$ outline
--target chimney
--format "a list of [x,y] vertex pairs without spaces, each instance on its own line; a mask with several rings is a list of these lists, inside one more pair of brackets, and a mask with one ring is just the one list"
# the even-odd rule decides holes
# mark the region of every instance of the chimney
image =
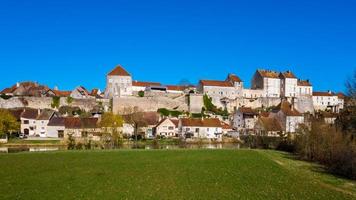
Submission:
[[16,87],[19,87],[20,85],[20,83],[18,81],[16,84]]

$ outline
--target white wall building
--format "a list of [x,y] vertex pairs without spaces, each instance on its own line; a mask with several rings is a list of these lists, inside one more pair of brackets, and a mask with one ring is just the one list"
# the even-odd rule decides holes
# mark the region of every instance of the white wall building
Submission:
[[253,110],[252,108],[248,107],[241,107],[234,113],[233,118],[233,124],[234,128],[235,128],[242,133],[247,133],[248,131],[253,129],[254,127],[258,117],[258,113]]
[[157,125],[154,129],[154,134],[156,137],[158,136],[167,138],[172,137],[178,137],[178,126],[179,120],[177,119],[173,119],[165,118],[167,119],[162,119]]
[[268,97],[280,97],[281,80],[278,73],[274,71],[268,70],[257,70],[254,75],[252,81],[251,85],[251,89],[261,89],[265,92],[263,96]]
[[281,78],[280,84],[281,88],[280,91],[282,97],[296,97],[297,95],[297,84],[298,80],[294,74],[290,71],[285,71],[287,72],[282,72],[279,74],[280,80]]
[[339,110],[339,101],[338,96],[330,91],[326,92],[319,92],[315,91],[317,92],[313,92],[313,105],[315,110],[318,111],[322,111],[329,110],[333,112],[338,112]]
[[107,76],[107,80],[105,93],[105,97],[108,98],[124,96],[131,96],[132,94],[132,78],[130,74],[120,65],[117,66],[117,67],[110,72]]
[[286,133],[295,133],[299,127],[299,125],[304,123],[304,116],[298,110],[294,108],[294,105],[290,103],[286,100],[282,100],[282,102],[278,105],[276,109],[275,109],[271,112],[270,117],[275,117],[281,125],[281,126]]
[[298,80],[297,85],[297,96],[311,96],[313,95],[313,91],[311,83],[310,84],[309,80]]
[[179,122],[179,135],[186,138],[196,138],[217,139],[221,139],[222,135],[222,125],[219,119],[215,118],[205,119],[181,118]]

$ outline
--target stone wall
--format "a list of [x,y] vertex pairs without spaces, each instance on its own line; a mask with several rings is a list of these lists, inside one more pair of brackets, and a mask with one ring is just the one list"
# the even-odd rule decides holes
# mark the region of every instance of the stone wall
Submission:
[[202,108],[204,105],[203,99],[203,95],[199,94],[192,94],[188,96],[189,100],[189,112],[194,113],[201,113]]
[[121,97],[113,98],[113,112],[116,113],[122,114],[124,112],[125,108],[133,108],[135,107],[143,111],[147,112],[156,111],[160,108],[175,109],[182,111],[186,111],[188,110],[188,106],[185,100],[185,96],[181,96],[176,98],[171,98],[163,96],[145,97],[140,97],[128,96],[126,97]]

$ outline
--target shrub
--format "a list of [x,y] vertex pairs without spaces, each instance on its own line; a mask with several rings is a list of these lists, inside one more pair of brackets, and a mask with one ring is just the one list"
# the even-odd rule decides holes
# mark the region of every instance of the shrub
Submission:
[[66,100],[67,104],[71,104],[73,102],[73,98],[69,96],[66,98]]
[[144,91],[139,91],[138,94],[139,97],[144,97],[144,93],[145,95]]
[[59,108],[60,104],[60,97],[54,96],[53,98],[52,96],[52,100],[51,107],[54,108]]

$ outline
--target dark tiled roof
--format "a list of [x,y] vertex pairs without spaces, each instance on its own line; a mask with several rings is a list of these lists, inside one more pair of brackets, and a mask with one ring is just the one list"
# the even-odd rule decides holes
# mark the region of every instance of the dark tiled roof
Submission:
[[282,111],[285,115],[290,116],[302,116],[302,115],[297,109],[293,108],[291,104],[286,100],[282,100],[282,102],[278,105],[277,106],[275,110],[273,111],[275,112]]
[[65,118],[61,117],[54,117],[49,121],[48,126],[64,126],[65,124]]
[[39,113],[41,114],[37,117],[37,120],[48,120],[54,115],[55,111],[51,110],[43,110]]
[[310,82],[308,81],[310,80],[298,80],[297,85],[300,86],[312,86]]
[[246,114],[257,115],[258,113],[250,107],[239,107],[238,111],[240,111],[242,113]]
[[37,109],[33,109],[27,108],[25,110],[21,115],[22,118],[31,119],[37,119],[38,115],[38,111],[39,112]]
[[116,68],[112,70],[108,75],[111,76],[130,76],[130,74],[120,65],[119,65],[115,67]]

